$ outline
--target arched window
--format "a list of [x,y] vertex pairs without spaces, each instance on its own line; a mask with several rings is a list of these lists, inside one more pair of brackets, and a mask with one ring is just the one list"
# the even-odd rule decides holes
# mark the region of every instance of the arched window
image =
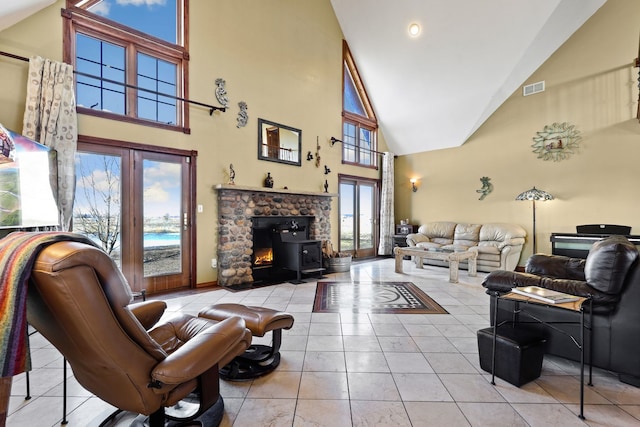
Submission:
[[345,40],[343,46],[343,133],[342,137],[343,145],[343,163],[377,168],[378,159],[376,154],[377,148],[377,120],[363,84],[358,73],[356,65]]

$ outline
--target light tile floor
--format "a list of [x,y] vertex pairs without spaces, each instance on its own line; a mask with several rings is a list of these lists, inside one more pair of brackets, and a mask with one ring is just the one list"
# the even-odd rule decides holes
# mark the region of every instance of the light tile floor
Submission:
[[[218,302],[235,302],[250,305],[261,305],[290,312],[295,316],[294,328],[283,333],[281,365],[272,374],[247,382],[220,382],[226,410],[221,426],[252,426],[524,426],[640,426],[640,389],[619,382],[614,374],[594,369],[594,387],[585,387],[585,421],[579,420],[579,364],[546,355],[541,378],[518,389],[498,378],[495,386],[490,384],[490,375],[479,368],[475,331],[488,325],[489,299],[481,285],[484,273],[473,279],[461,270],[459,284],[448,283],[448,269],[435,267],[417,269],[405,261],[405,274],[395,274],[393,258],[353,264],[350,272],[327,275],[326,281],[411,281],[442,305],[451,314],[342,314],[312,313],[316,283],[284,284],[240,292],[218,290],[167,299],[169,316],[172,312],[196,313],[206,305]],[[62,419],[62,356],[38,334],[31,336],[32,355],[35,369],[31,373],[31,400],[24,401],[26,386],[24,374],[14,378],[7,426],[58,426]],[[68,369],[68,426],[85,426],[110,407],[79,386]],[[126,425],[127,418],[118,421],[117,426]]]

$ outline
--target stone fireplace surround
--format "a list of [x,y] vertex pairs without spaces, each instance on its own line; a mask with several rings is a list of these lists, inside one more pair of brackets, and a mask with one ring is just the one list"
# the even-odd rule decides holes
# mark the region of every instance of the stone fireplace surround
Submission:
[[252,216],[313,216],[310,227],[309,238],[316,240],[331,240],[331,226],[330,222],[332,198],[338,194],[294,191],[279,189],[247,187],[228,184],[219,184],[214,187],[218,194],[218,243],[217,247],[218,267],[218,285],[227,286],[249,284],[254,281],[252,266],[253,238],[252,233]]

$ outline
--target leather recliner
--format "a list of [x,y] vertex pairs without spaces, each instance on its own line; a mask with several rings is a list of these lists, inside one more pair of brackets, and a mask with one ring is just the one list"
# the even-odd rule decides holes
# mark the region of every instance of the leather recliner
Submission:
[[130,288],[116,265],[105,252],[88,244],[70,241],[62,241],[47,246],[38,254],[32,269],[27,298],[27,316],[29,323],[57,348],[68,361],[78,382],[90,392],[119,409],[149,416],[149,426],[163,426],[166,419],[188,421],[207,416],[207,425],[217,425],[222,418],[224,405],[219,392],[218,366],[223,366],[247,349],[251,341],[251,334],[240,317],[232,317],[218,322],[180,313],[167,320],[156,323],[164,310],[164,302],[155,301],[134,304]]
[[[593,342],[589,343],[590,354],[586,356],[586,364],[590,359],[593,365],[618,374],[621,381],[640,387],[640,359],[636,356],[640,351],[640,267],[638,249],[623,236],[613,236],[597,242],[592,246],[586,260],[555,255],[535,254],[527,260],[524,273],[498,270],[487,275],[483,284],[491,298],[490,313],[494,312],[496,294],[509,292],[513,287],[536,286],[584,297],[591,297],[593,304]],[[554,326],[553,328],[534,322],[527,323],[527,327],[536,328],[547,338],[546,352],[576,361],[580,361],[580,351],[567,335],[580,336],[579,312],[555,309],[539,304],[528,304],[526,311],[538,319]],[[515,306],[513,301],[501,300],[497,316],[497,323],[512,320]],[[584,308],[588,314],[589,308],[588,303]],[[527,318],[520,316],[521,322]],[[590,334],[584,334],[587,340]]]

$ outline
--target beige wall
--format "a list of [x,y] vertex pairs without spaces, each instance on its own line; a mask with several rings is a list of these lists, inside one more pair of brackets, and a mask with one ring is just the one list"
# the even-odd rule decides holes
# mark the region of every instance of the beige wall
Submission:
[[[190,1],[190,98],[202,102],[217,105],[214,93],[216,78],[225,78],[231,108],[225,113],[215,112],[212,118],[206,108],[190,107],[191,135],[132,125],[86,116],[79,118],[80,134],[198,151],[197,170],[197,203],[203,205],[203,213],[196,214],[198,233],[197,256],[197,283],[204,283],[216,280],[216,271],[210,268],[210,259],[216,257],[217,227],[216,195],[211,186],[227,182],[230,162],[234,165],[237,185],[261,187],[267,171],[273,176],[276,188],[321,192],[326,177],[329,183],[329,192],[337,193],[338,173],[377,178],[378,171],[341,165],[340,146],[330,147],[330,136],[341,137],[342,32],[328,0],[265,0],[205,1]],[[24,56],[36,55],[62,60],[62,20],[60,13],[65,1],[59,0],[56,4],[0,33],[0,50]],[[302,130],[303,165],[298,167],[257,160],[257,118],[263,118]],[[0,123],[20,131],[25,97],[26,63],[0,57]],[[236,128],[239,100],[248,104],[249,123],[245,128]],[[334,201],[332,211],[332,240],[338,245],[338,204]],[[308,151],[316,152],[316,140],[320,145],[321,164],[319,168],[305,159]],[[333,171],[324,176],[325,163]]]
[[[525,226],[530,236],[532,227],[532,203],[513,200],[518,194],[534,186],[552,193],[557,200],[536,204],[537,252],[551,252],[550,236],[551,232],[574,232],[577,224],[602,223],[630,225],[633,233],[640,234],[640,191],[637,171],[640,163],[640,123],[635,119],[638,96],[638,69],[632,66],[638,54],[638,35],[640,12],[637,0],[610,0],[524,83],[528,84],[546,80],[546,92],[523,98],[520,87],[462,147],[400,157],[396,163],[396,218],[408,217],[415,223],[442,220],[476,223],[490,222],[512,222]],[[531,146],[536,132],[555,122],[569,122],[583,134],[579,152],[566,160],[555,162],[538,159]],[[480,202],[478,193],[483,175],[490,177],[494,187],[493,192]],[[409,179],[414,176],[420,177],[418,193],[411,193]],[[530,237],[520,262],[522,266],[532,250]]]

